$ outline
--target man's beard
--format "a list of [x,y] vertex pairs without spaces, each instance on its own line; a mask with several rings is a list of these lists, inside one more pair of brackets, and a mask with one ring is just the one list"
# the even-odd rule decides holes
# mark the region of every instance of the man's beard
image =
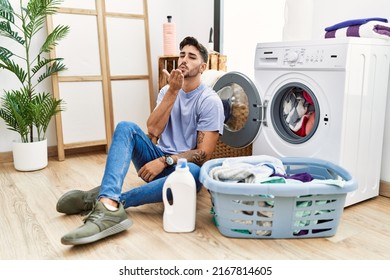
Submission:
[[[194,77],[198,75],[200,71],[199,67],[194,69],[193,69],[185,72],[184,74],[184,78],[189,78]],[[186,70],[188,70],[187,67]]]

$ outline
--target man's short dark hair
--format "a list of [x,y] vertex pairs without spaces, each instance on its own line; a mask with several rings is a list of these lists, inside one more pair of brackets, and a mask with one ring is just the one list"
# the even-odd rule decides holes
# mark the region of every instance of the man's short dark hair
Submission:
[[180,44],[180,50],[182,50],[184,46],[189,45],[193,46],[200,52],[203,62],[206,63],[208,62],[208,52],[206,48],[200,43],[198,41],[196,38],[190,36],[183,39]]

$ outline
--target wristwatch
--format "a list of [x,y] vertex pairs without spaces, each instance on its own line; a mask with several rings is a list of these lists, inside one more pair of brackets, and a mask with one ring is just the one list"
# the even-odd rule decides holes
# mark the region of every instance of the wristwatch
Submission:
[[169,166],[170,166],[174,165],[175,162],[173,158],[169,155],[165,155],[165,163]]

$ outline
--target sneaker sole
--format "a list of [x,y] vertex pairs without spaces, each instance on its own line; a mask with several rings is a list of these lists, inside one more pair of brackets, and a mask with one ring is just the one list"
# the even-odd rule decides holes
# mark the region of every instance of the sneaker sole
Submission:
[[79,214],[92,209],[93,208],[89,209],[85,210],[86,209],[74,208],[70,209],[66,207],[61,207],[67,204],[66,200],[68,200],[75,196],[79,196],[82,197],[87,193],[90,191],[72,190],[71,190],[60,197],[57,203],[56,208],[57,212],[70,215],[73,214]]
[[65,245],[81,245],[91,243],[102,239],[115,234],[119,233],[128,229],[133,223],[131,220],[127,219],[118,224],[91,236],[72,240],[68,240],[63,238],[61,239],[61,243]]

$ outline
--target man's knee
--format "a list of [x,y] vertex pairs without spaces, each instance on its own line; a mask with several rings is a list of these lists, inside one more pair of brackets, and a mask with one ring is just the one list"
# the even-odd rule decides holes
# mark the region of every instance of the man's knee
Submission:
[[200,181],[199,182],[200,169],[201,169],[198,165],[191,162],[189,162],[188,165],[189,169],[195,180],[196,184],[197,192],[200,191],[202,185]]
[[122,121],[118,123],[115,129],[115,133],[125,133],[126,135],[135,133],[139,134],[143,131],[142,130],[136,123],[129,121]]
[[120,121],[116,126],[115,130],[126,130],[138,127],[139,126],[135,123],[130,121]]

